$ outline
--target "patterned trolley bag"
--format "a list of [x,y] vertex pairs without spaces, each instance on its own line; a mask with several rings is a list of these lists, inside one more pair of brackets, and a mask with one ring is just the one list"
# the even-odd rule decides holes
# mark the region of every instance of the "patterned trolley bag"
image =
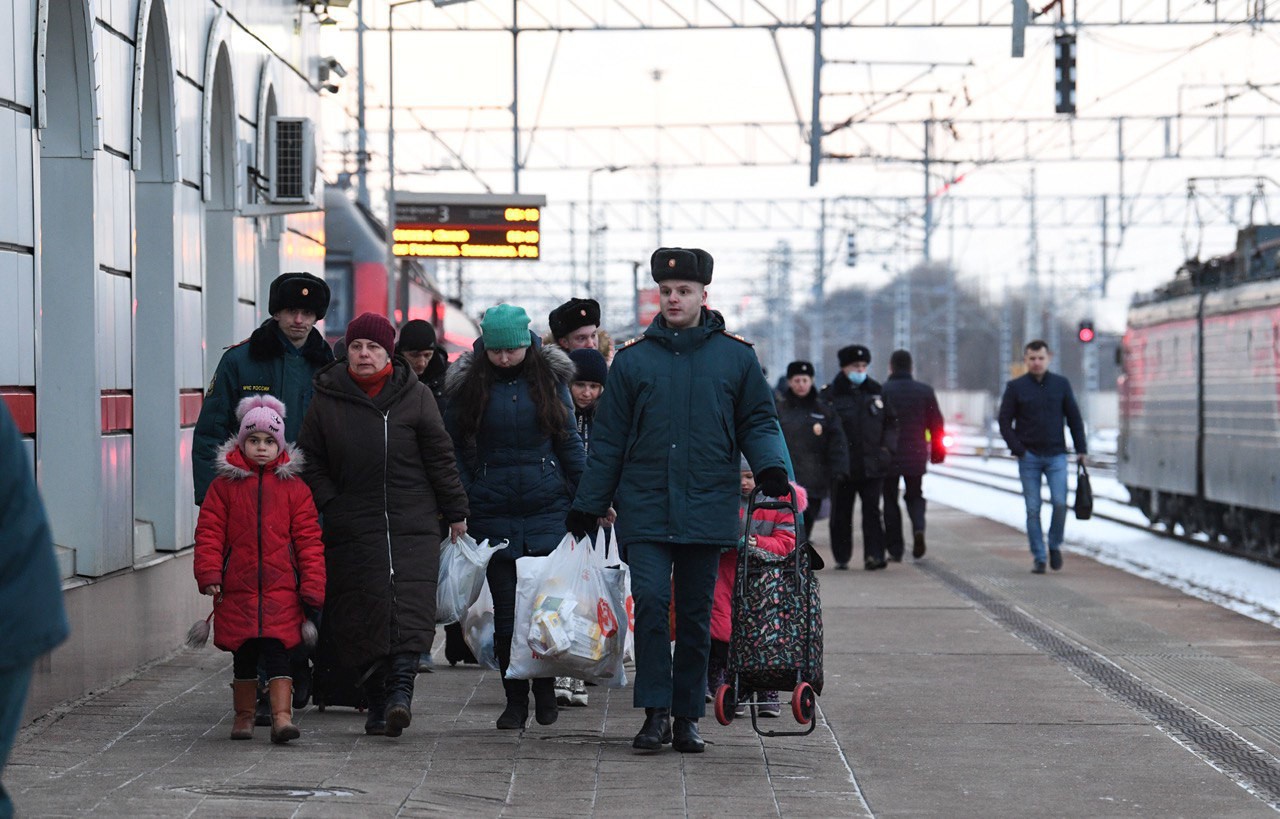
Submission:
[[[808,729],[794,732],[761,731],[756,721],[756,708],[749,708],[755,730],[765,736],[805,735],[813,731],[816,700],[823,688],[823,638],[819,582],[813,571],[822,567],[822,561],[807,541],[799,542],[793,552],[783,557],[755,547],[740,548],[734,585],[730,643],[727,663],[728,683],[717,693],[715,705],[716,719],[727,726],[731,721],[738,701],[752,700],[756,692],[769,690],[792,691],[791,708],[794,718]],[[759,491],[753,492],[743,518],[744,531],[749,533],[754,512],[763,509],[788,510],[796,519],[797,534],[805,531],[793,499],[767,500]]]

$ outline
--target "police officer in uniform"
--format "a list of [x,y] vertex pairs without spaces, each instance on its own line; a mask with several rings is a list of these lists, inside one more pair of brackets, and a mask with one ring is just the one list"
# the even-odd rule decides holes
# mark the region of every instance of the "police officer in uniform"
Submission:
[[814,384],[815,369],[809,361],[793,361],[787,366],[785,386],[778,398],[777,407],[782,429],[791,457],[797,482],[804,487],[808,496],[808,508],[804,515],[804,540],[809,542],[821,506],[834,484],[847,481],[849,474],[849,449],[842,424],[832,408],[820,400]]
[[840,418],[849,446],[849,479],[834,484],[830,521],[831,546],[837,569],[847,569],[853,553],[852,529],[855,500],[862,502],[862,527],[865,570],[885,569],[885,536],[880,505],[884,478],[890,467],[897,444],[898,422],[892,407],[884,400],[880,383],[871,378],[867,372],[871,359],[869,348],[855,344],[840,349],[837,354],[841,371],[822,391],[822,399],[833,407]]
[[[700,753],[706,748],[696,724],[704,713],[712,602],[721,547],[736,546],[739,537],[740,453],[745,455],[765,495],[786,496],[790,491],[773,397],[750,343],[726,331],[722,316],[706,307],[706,288],[712,277],[713,257],[702,249],[660,248],[651,257],[651,276],[659,284],[661,312],[640,337],[624,344],[615,356],[596,415],[588,463],[566,523],[571,532],[582,534],[600,524],[613,504],[617,513],[616,529],[629,559],[635,608],[636,678],[633,705],[645,709],[646,719],[632,746],[639,751],[659,751],[668,741],[681,753]],[[676,633],[674,654],[670,646],[669,607],[674,593]]]

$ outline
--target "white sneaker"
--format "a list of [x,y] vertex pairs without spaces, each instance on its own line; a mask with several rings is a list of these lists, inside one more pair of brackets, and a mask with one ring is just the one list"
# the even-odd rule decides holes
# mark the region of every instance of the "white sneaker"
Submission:
[[570,705],[574,706],[583,707],[588,706],[588,696],[585,682],[577,679],[572,679],[570,687]]
[[571,678],[563,677],[557,677],[555,681],[555,692],[557,704],[563,706],[567,706],[571,704],[571,698],[572,694],[571,690],[573,681]]

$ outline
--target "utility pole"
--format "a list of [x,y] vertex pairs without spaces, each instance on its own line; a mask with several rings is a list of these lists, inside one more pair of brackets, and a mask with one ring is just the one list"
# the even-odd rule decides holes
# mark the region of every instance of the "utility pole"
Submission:
[[823,349],[825,302],[824,290],[825,286],[825,238],[827,215],[827,202],[824,197],[820,202],[820,216],[817,234],[816,262],[811,297],[813,308],[810,319],[809,358],[815,369],[816,381],[822,375],[824,359]]
[[932,119],[925,119],[924,124],[924,144],[923,159],[924,195],[923,226],[923,246],[922,251],[923,259],[926,264],[931,260],[931,238],[933,227],[933,201],[930,176]]
[[822,37],[823,23],[822,18],[823,0],[815,0],[812,99],[812,107],[810,137],[810,166],[809,183],[811,188],[817,184],[822,150],[822,124],[820,118],[821,80],[821,71],[823,63],[822,46]]
[[513,95],[511,107],[512,116],[513,148],[512,164],[513,170],[513,193],[520,193],[520,136],[518,94],[518,35],[520,31],[518,25],[518,12],[519,0],[512,0],[512,40],[513,68],[512,79]]
[[791,295],[792,249],[786,241],[779,241],[774,252],[770,254],[767,296],[770,319],[770,351],[769,360],[771,372],[783,371],[794,355],[795,343]]
[[366,122],[366,83],[365,66],[363,0],[357,0],[356,6],[357,24],[357,74],[359,78],[357,89],[357,202],[368,210],[370,206],[370,199],[367,178],[368,152]]
[[1040,337],[1042,330],[1041,302],[1039,290],[1038,259],[1038,229],[1036,211],[1036,182],[1035,167],[1030,169],[1030,186],[1028,196],[1029,219],[1028,278],[1026,293],[1026,306],[1024,318],[1024,344]]
[[957,301],[956,273],[954,265],[949,260],[947,270],[947,286],[945,312],[945,343],[946,347],[945,358],[945,384],[947,389],[954,390],[958,388],[958,352]]

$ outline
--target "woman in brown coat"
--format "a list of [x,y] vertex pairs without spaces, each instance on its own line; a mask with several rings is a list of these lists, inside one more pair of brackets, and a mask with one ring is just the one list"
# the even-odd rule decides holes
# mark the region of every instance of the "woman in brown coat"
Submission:
[[322,368],[315,377],[315,392],[298,440],[307,456],[306,478],[322,518],[328,580],[324,628],[336,647],[337,661],[365,675],[369,708],[365,733],[398,737],[411,720],[410,708],[419,655],[429,650],[433,640],[442,520],[449,524],[451,538],[465,533],[468,502],[458,477],[453,448],[430,390],[420,383],[403,357],[391,358],[395,332],[386,318],[367,312],[347,325],[347,357]]

